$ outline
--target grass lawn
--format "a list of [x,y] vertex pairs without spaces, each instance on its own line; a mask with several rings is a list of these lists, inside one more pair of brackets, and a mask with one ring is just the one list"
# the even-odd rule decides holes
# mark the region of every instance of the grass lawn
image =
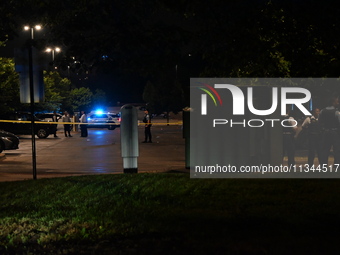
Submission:
[[234,179],[190,179],[188,174],[144,174],[96,175],[0,183],[0,254],[339,254],[340,204],[340,180],[324,180],[258,179],[254,180]]

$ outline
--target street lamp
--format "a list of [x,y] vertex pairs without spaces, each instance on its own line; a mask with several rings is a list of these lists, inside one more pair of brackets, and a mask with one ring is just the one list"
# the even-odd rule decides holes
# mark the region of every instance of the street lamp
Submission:
[[31,118],[31,125],[32,133],[31,131],[32,137],[32,155],[33,175],[33,179],[36,179],[36,154],[35,137],[35,133],[34,112],[34,92],[33,71],[33,58],[32,53],[33,49],[34,31],[37,30],[41,30],[41,25],[37,25],[33,26],[25,26],[23,29],[27,31],[30,30],[30,40],[28,48],[29,54],[29,77],[30,97]]
[[54,63],[55,53],[57,53],[61,52],[61,49],[58,47],[54,47],[56,48],[46,48],[45,52],[51,53],[50,52],[52,53],[52,60]]
[[25,25],[27,26],[24,26],[24,30],[30,30],[31,40],[35,39],[34,38],[34,31],[36,30],[40,30],[42,29],[41,25],[36,25],[32,27],[30,26]]

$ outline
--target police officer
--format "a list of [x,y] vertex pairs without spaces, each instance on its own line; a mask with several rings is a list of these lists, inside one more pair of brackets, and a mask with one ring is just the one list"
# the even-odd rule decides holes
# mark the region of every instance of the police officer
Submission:
[[[87,137],[88,135],[87,125],[86,124],[82,124],[80,125],[81,131],[81,137]],[[81,116],[79,120],[80,123],[85,123],[89,122],[87,120],[87,116],[85,111],[81,111]]]
[[312,116],[308,116],[304,121],[302,125],[302,128],[307,130],[308,136],[307,134],[308,140],[308,163],[309,167],[312,167],[314,163],[315,155],[316,154],[320,162],[320,149],[321,135],[321,131],[318,118],[319,118],[320,109],[319,108],[315,108]]
[[330,101],[328,106],[326,108],[322,109],[319,115],[319,122],[322,129],[321,145],[320,163],[322,167],[324,164],[328,164],[328,159],[331,148],[333,148],[334,161],[335,165],[340,163],[340,138],[339,134],[340,120],[340,113],[337,108],[339,104],[339,95],[333,95]]
[[145,115],[143,119],[143,121],[145,124],[145,141],[144,139],[143,143],[152,143],[151,126],[152,126],[151,121],[151,117],[148,110],[146,110],[144,111]]
[[287,154],[288,160],[288,165],[291,166],[295,165],[295,138],[296,128],[297,130],[296,122],[292,116],[291,115],[291,111],[290,107],[286,107],[286,115],[284,115],[282,119],[285,120],[283,130],[283,156]]

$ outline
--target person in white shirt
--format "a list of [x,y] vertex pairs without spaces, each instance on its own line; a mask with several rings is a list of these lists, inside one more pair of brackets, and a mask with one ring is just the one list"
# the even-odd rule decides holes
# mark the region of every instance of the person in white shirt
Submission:
[[[80,125],[81,131],[81,137],[87,137],[88,135],[87,125],[86,124],[82,124]],[[80,123],[87,123],[87,116],[85,111],[81,111],[81,115],[80,120],[79,118]]]

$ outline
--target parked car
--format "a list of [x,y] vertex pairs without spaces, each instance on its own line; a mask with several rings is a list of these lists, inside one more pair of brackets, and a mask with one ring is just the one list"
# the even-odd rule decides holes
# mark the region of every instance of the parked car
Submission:
[[[28,135],[32,133],[31,117],[31,113],[21,112],[12,113],[0,116],[0,120],[9,120],[6,122],[0,122],[0,129],[5,131],[10,132],[16,135]],[[54,124],[50,124],[46,121],[39,119],[33,114],[34,120],[38,122],[34,124],[35,131],[34,129],[35,134],[40,138],[48,138],[49,134],[53,134],[56,128]]]
[[9,132],[8,132],[1,130],[0,131],[0,153],[4,150],[14,150],[19,148],[19,138],[15,135]]
[[[53,118],[52,118],[54,114],[52,113],[44,113],[40,114],[36,114],[36,117],[42,120],[49,121],[47,122],[52,122],[53,120]],[[62,115],[58,113],[56,113],[57,119],[58,120],[62,118]]]
[[89,122],[88,128],[107,128],[110,130],[114,130],[116,127],[116,123],[113,119],[109,114],[101,113],[90,113],[88,116],[88,124]]

